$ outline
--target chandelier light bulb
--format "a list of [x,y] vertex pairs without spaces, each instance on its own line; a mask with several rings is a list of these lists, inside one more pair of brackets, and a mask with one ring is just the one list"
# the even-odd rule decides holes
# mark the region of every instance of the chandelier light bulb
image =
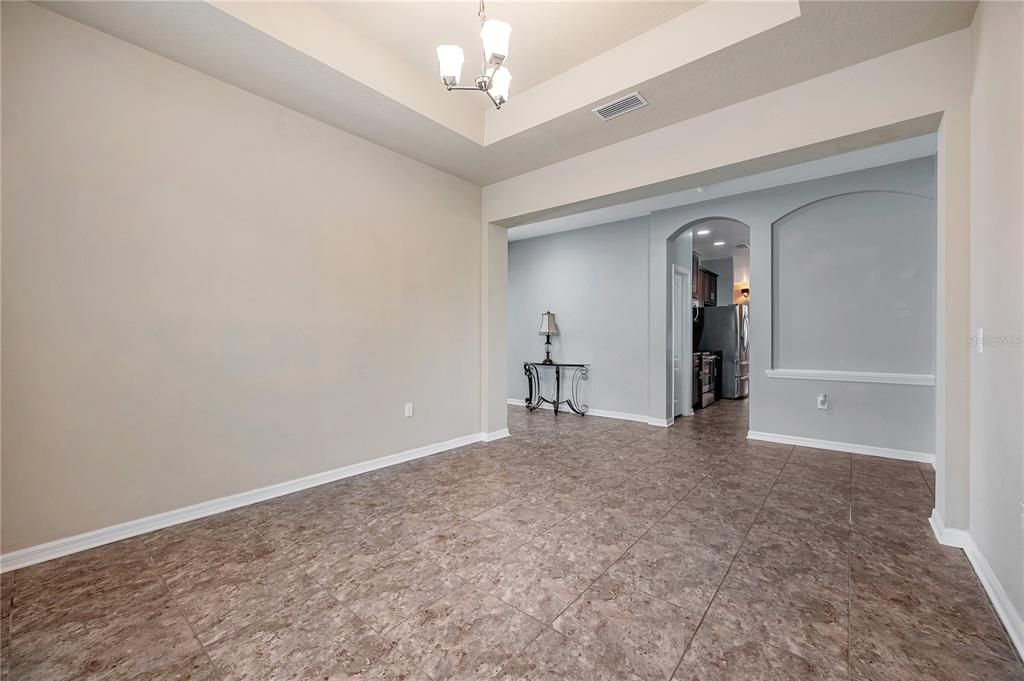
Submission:
[[483,24],[480,34],[487,63],[498,67],[508,56],[510,37],[512,29],[511,25],[500,20],[488,19]]
[[511,74],[503,65],[508,55],[511,26],[506,22],[486,18],[484,0],[480,0],[478,15],[481,22],[480,36],[485,58],[481,74],[475,77],[473,84],[460,85],[461,73],[464,62],[464,52],[460,45],[440,45],[436,49],[440,74],[444,86],[450,91],[476,91],[487,95],[498,109],[508,101],[511,81]]
[[498,67],[491,77],[489,92],[491,96],[499,105],[508,101],[512,76],[509,70],[504,67]]
[[440,75],[444,83],[449,86],[458,84],[461,77],[461,73],[464,61],[464,54],[461,46],[453,45],[441,45],[436,49],[439,65]]

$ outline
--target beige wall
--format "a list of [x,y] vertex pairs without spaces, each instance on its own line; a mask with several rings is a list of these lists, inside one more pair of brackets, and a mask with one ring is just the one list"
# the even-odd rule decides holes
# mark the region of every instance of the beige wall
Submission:
[[983,355],[973,351],[971,362],[971,402],[970,533],[1016,607],[1019,619],[1024,612],[1024,483],[1024,344],[1024,277],[1021,270],[1024,259],[1024,117],[1024,5],[1018,2],[981,2],[971,29],[971,56],[973,79],[971,102],[971,313],[973,330],[982,327],[993,344],[985,347]]
[[507,310],[508,248],[507,232],[504,228],[484,223],[482,227],[483,239],[481,281],[482,298],[481,303],[482,327],[480,351],[481,363],[481,428],[484,433],[499,434],[507,429],[507,413],[506,404],[507,384],[505,370],[506,354],[505,341]]
[[[491,222],[505,222],[511,218],[596,199],[761,158],[944,111],[963,103],[967,95],[967,30],[956,32],[678,123],[484,187],[484,218]],[[827,155],[850,149],[834,148]],[[874,143],[886,141],[878,134]],[[745,168],[738,176],[750,173]]]
[[[478,188],[27,3],[3,3],[2,42],[3,129],[2,550],[7,552],[125,521],[480,431],[481,227]],[[403,419],[403,402],[416,400],[416,417]]]

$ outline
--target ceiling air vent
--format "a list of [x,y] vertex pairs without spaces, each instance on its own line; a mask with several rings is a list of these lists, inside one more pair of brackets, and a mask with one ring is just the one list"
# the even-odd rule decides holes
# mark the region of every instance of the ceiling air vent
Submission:
[[622,115],[634,110],[648,105],[648,101],[637,92],[633,92],[596,108],[592,109],[593,113],[599,118],[606,121]]

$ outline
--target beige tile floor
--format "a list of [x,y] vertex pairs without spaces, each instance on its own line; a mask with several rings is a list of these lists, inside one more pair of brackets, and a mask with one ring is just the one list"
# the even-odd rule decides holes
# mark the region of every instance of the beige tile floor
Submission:
[[912,463],[745,441],[746,404],[724,401],[667,430],[606,419],[509,410],[510,439],[458,449],[3,575],[3,670],[10,679],[444,679],[911,680],[1024,680],[1024,671],[963,553],[936,544],[925,521],[932,506],[932,470]]

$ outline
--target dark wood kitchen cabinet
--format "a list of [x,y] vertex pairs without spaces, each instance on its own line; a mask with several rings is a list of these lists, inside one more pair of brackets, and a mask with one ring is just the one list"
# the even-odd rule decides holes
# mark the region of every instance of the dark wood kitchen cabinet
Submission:
[[705,306],[717,306],[717,281],[718,275],[710,271],[703,268],[697,268],[697,277],[694,277],[697,283],[696,298]]
[[699,266],[700,260],[698,254],[694,252],[692,253],[691,272],[691,294],[694,299],[704,306],[713,306],[717,305],[717,279],[718,275],[710,271]]
[[701,300],[702,298],[699,293],[699,257],[696,252],[692,252],[691,275],[691,284],[692,292],[691,294],[694,299]]

